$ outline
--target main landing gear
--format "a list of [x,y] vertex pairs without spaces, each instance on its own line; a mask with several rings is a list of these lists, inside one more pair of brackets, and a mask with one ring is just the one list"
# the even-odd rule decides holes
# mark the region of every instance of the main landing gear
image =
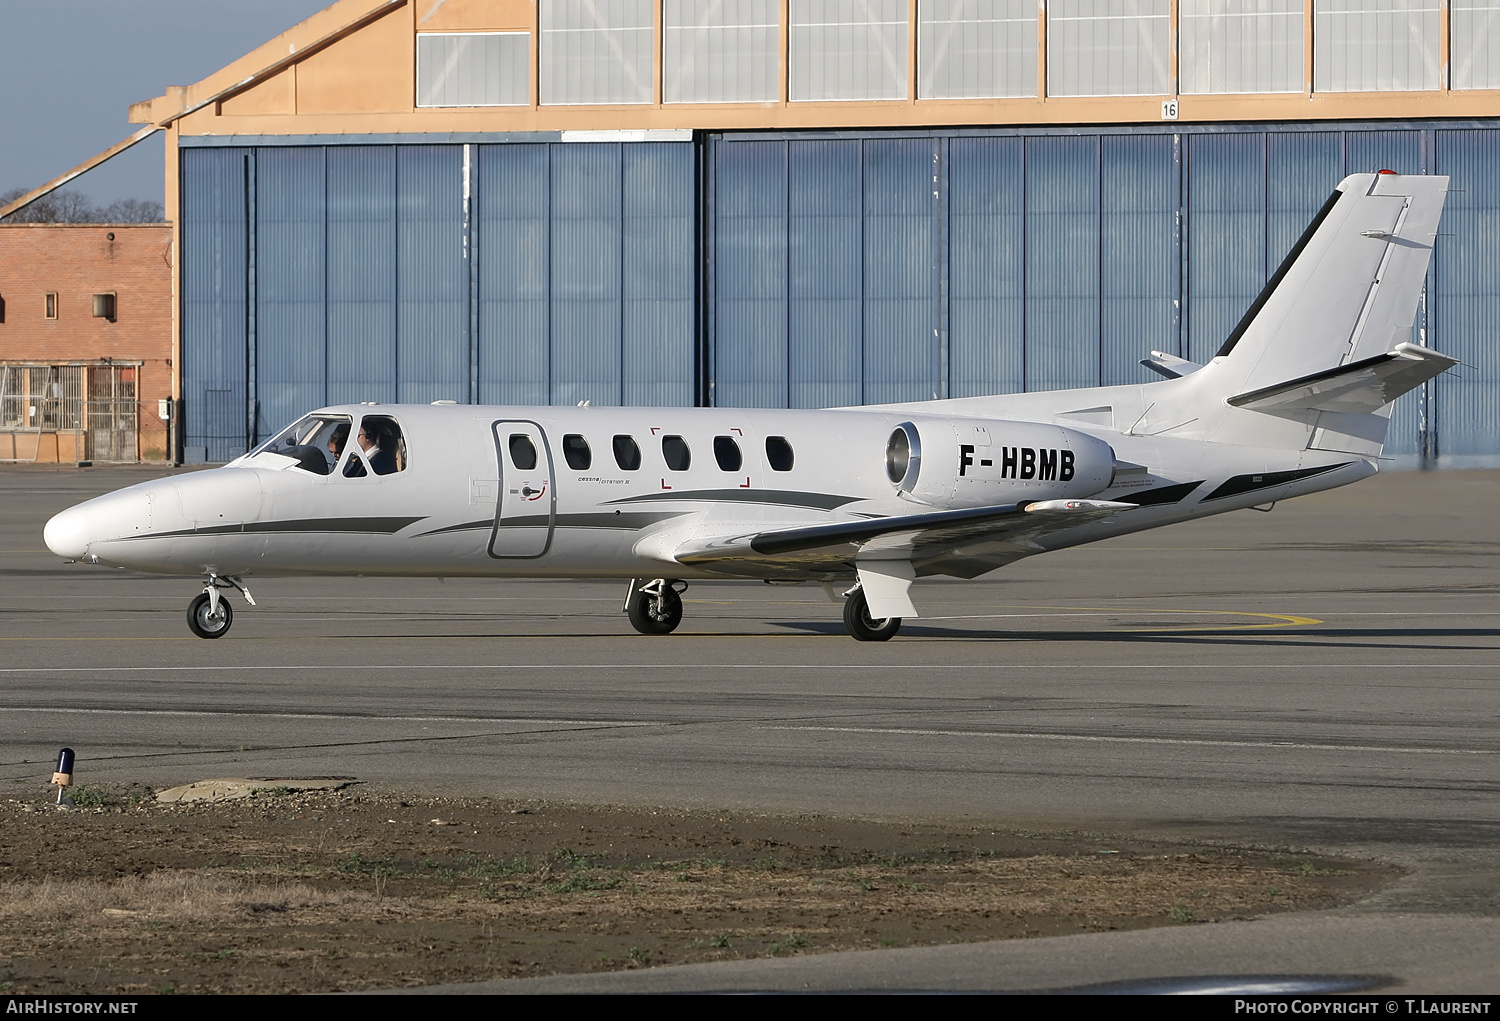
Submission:
[[254,599],[239,578],[232,576],[219,576],[209,572],[204,591],[192,600],[187,611],[187,620],[190,630],[199,638],[210,639],[222,637],[231,628],[233,617],[232,607],[220,594],[220,589],[237,589],[245,598],[250,606],[256,605]]
[[632,625],[639,633],[656,635],[672,633],[681,622],[683,611],[681,595],[688,587],[686,581],[667,579],[655,579],[638,584],[638,580],[632,578],[624,607]]
[[861,586],[857,585],[845,593],[843,618],[846,629],[855,640],[865,642],[887,641],[897,633],[902,622],[902,618],[896,617],[877,619],[871,616],[867,600]]

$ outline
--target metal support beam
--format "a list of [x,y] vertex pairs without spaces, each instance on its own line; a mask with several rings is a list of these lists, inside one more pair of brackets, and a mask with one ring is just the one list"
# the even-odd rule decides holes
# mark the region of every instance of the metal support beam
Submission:
[[249,89],[405,5],[409,0],[384,0],[380,4],[339,28],[324,35],[237,82],[138,131],[128,138],[107,149],[0,209],[0,221],[128,149],[178,120],[210,105],[221,102]]
[[20,210],[85,173],[137,144],[162,129],[165,125],[151,125],[138,131],[131,136],[85,161],[67,172],[0,208],[0,220]]

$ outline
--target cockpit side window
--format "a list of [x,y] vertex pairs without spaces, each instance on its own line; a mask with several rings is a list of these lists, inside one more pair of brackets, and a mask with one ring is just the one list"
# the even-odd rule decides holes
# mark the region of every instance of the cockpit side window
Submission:
[[402,429],[393,417],[376,415],[365,415],[361,420],[357,437],[359,451],[373,474],[379,476],[394,474],[405,470],[407,466],[407,449]]
[[349,439],[352,424],[351,417],[344,415],[309,415],[300,420],[257,449],[254,453],[270,452],[297,460],[296,468],[316,475],[327,475],[332,473]]

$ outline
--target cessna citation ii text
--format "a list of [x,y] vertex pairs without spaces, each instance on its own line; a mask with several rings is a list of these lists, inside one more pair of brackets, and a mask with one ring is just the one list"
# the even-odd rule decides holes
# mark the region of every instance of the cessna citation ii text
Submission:
[[1144,363],[1167,378],[1153,383],[819,411],[729,409],[360,405],[320,409],[225,467],[136,485],[65,510],[46,525],[45,541],[58,556],[102,565],[207,578],[188,610],[189,627],[203,638],[221,637],[231,626],[230,588],[252,601],[243,579],[251,575],[382,575],[629,578],[625,608],[636,630],[662,635],[678,627],[687,578],[813,580],[844,596],[844,624],[856,640],[888,640],[915,610],[910,589],[915,578],[938,575],[973,578],[1034,554],[1343,485],[1377,472],[1393,399],[1455,365],[1455,360],[1408,342],[1448,182],[1444,176],[1352,175],[1340,184],[1214,358],[1204,366],[1156,352]]

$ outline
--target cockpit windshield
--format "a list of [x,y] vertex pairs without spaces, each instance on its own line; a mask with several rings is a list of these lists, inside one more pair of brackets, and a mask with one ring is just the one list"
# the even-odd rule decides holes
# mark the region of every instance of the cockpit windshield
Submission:
[[349,440],[352,419],[346,415],[315,414],[306,416],[258,448],[253,454],[269,452],[292,458],[298,462],[294,467],[314,474],[327,475],[332,472]]

